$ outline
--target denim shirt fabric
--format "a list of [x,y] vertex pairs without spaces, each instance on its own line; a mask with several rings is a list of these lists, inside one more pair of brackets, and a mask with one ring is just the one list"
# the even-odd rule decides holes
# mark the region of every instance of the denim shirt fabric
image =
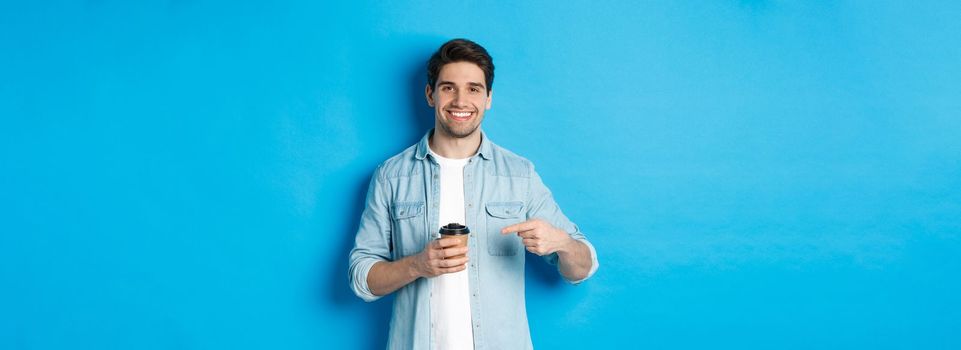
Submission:
[[[565,231],[588,247],[591,254],[592,266],[587,278],[594,274],[598,266],[595,249],[573,223],[564,215],[535,171],[531,162],[492,143],[482,131],[482,140],[478,153],[472,157],[464,168],[464,176],[466,223],[470,228],[468,269],[471,311],[475,349],[525,349],[532,348],[526,312],[524,282],[525,248],[517,234],[500,234],[501,228],[533,218],[540,218]],[[349,260],[349,284],[356,295],[368,302],[381,298],[369,292],[367,277],[372,266],[379,261],[394,261],[421,252],[431,240],[438,238],[439,186],[439,166],[428,151],[428,142],[432,129],[416,144],[381,164],[371,178],[364,209]],[[420,278],[395,292],[388,343],[388,349],[432,349],[430,310],[431,278]],[[549,263],[556,266],[558,257],[556,253],[542,257]]]

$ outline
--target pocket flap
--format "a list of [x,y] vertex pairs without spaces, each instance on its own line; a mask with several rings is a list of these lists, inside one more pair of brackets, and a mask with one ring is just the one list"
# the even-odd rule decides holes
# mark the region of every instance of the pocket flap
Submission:
[[490,216],[501,218],[513,218],[520,217],[523,213],[523,207],[524,203],[519,201],[512,202],[490,202],[486,204],[486,209]]
[[399,202],[394,204],[392,213],[395,220],[403,219],[418,216],[422,214],[424,209],[424,202]]

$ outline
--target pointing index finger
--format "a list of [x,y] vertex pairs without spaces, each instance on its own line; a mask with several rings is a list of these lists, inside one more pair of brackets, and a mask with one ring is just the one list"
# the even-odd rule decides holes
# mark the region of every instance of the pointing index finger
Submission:
[[513,232],[521,232],[529,230],[535,228],[535,224],[530,220],[523,222],[505,227],[501,231],[502,234],[507,234]]

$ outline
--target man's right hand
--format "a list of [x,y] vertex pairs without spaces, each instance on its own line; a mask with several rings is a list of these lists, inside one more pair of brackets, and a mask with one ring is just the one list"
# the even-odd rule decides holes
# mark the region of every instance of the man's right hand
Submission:
[[[460,241],[456,238],[442,238],[431,241],[423,251],[414,256],[412,264],[416,274],[420,277],[435,277],[442,274],[454,273],[465,270],[468,258],[465,254],[469,251],[467,247],[457,246]],[[464,257],[452,258],[460,255]]]
[[[371,293],[377,296],[382,296],[393,292],[421,277],[435,277],[442,274],[459,272],[465,270],[468,259],[466,255],[468,248],[458,246],[458,238],[445,238],[431,241],[423,251],[417,254],[408,256],[395,262],[387,261],[381,261],[374,264],[368,273],[367,282]],[[463,254],[463,257],[455,257]]]

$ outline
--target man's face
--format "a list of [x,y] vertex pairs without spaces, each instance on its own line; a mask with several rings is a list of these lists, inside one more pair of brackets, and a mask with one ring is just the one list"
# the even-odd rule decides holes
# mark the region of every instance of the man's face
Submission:
[[491,108],[491,96],[486,85],[484,72],[475,64],[468,62],[454,62],[442,66],[438,75],[435,89],[428,85],[425,92],[429,105],[435,108],[435,129],[455,138],[464,138],[471,135],[477,131],[484,115],[484,111]]

